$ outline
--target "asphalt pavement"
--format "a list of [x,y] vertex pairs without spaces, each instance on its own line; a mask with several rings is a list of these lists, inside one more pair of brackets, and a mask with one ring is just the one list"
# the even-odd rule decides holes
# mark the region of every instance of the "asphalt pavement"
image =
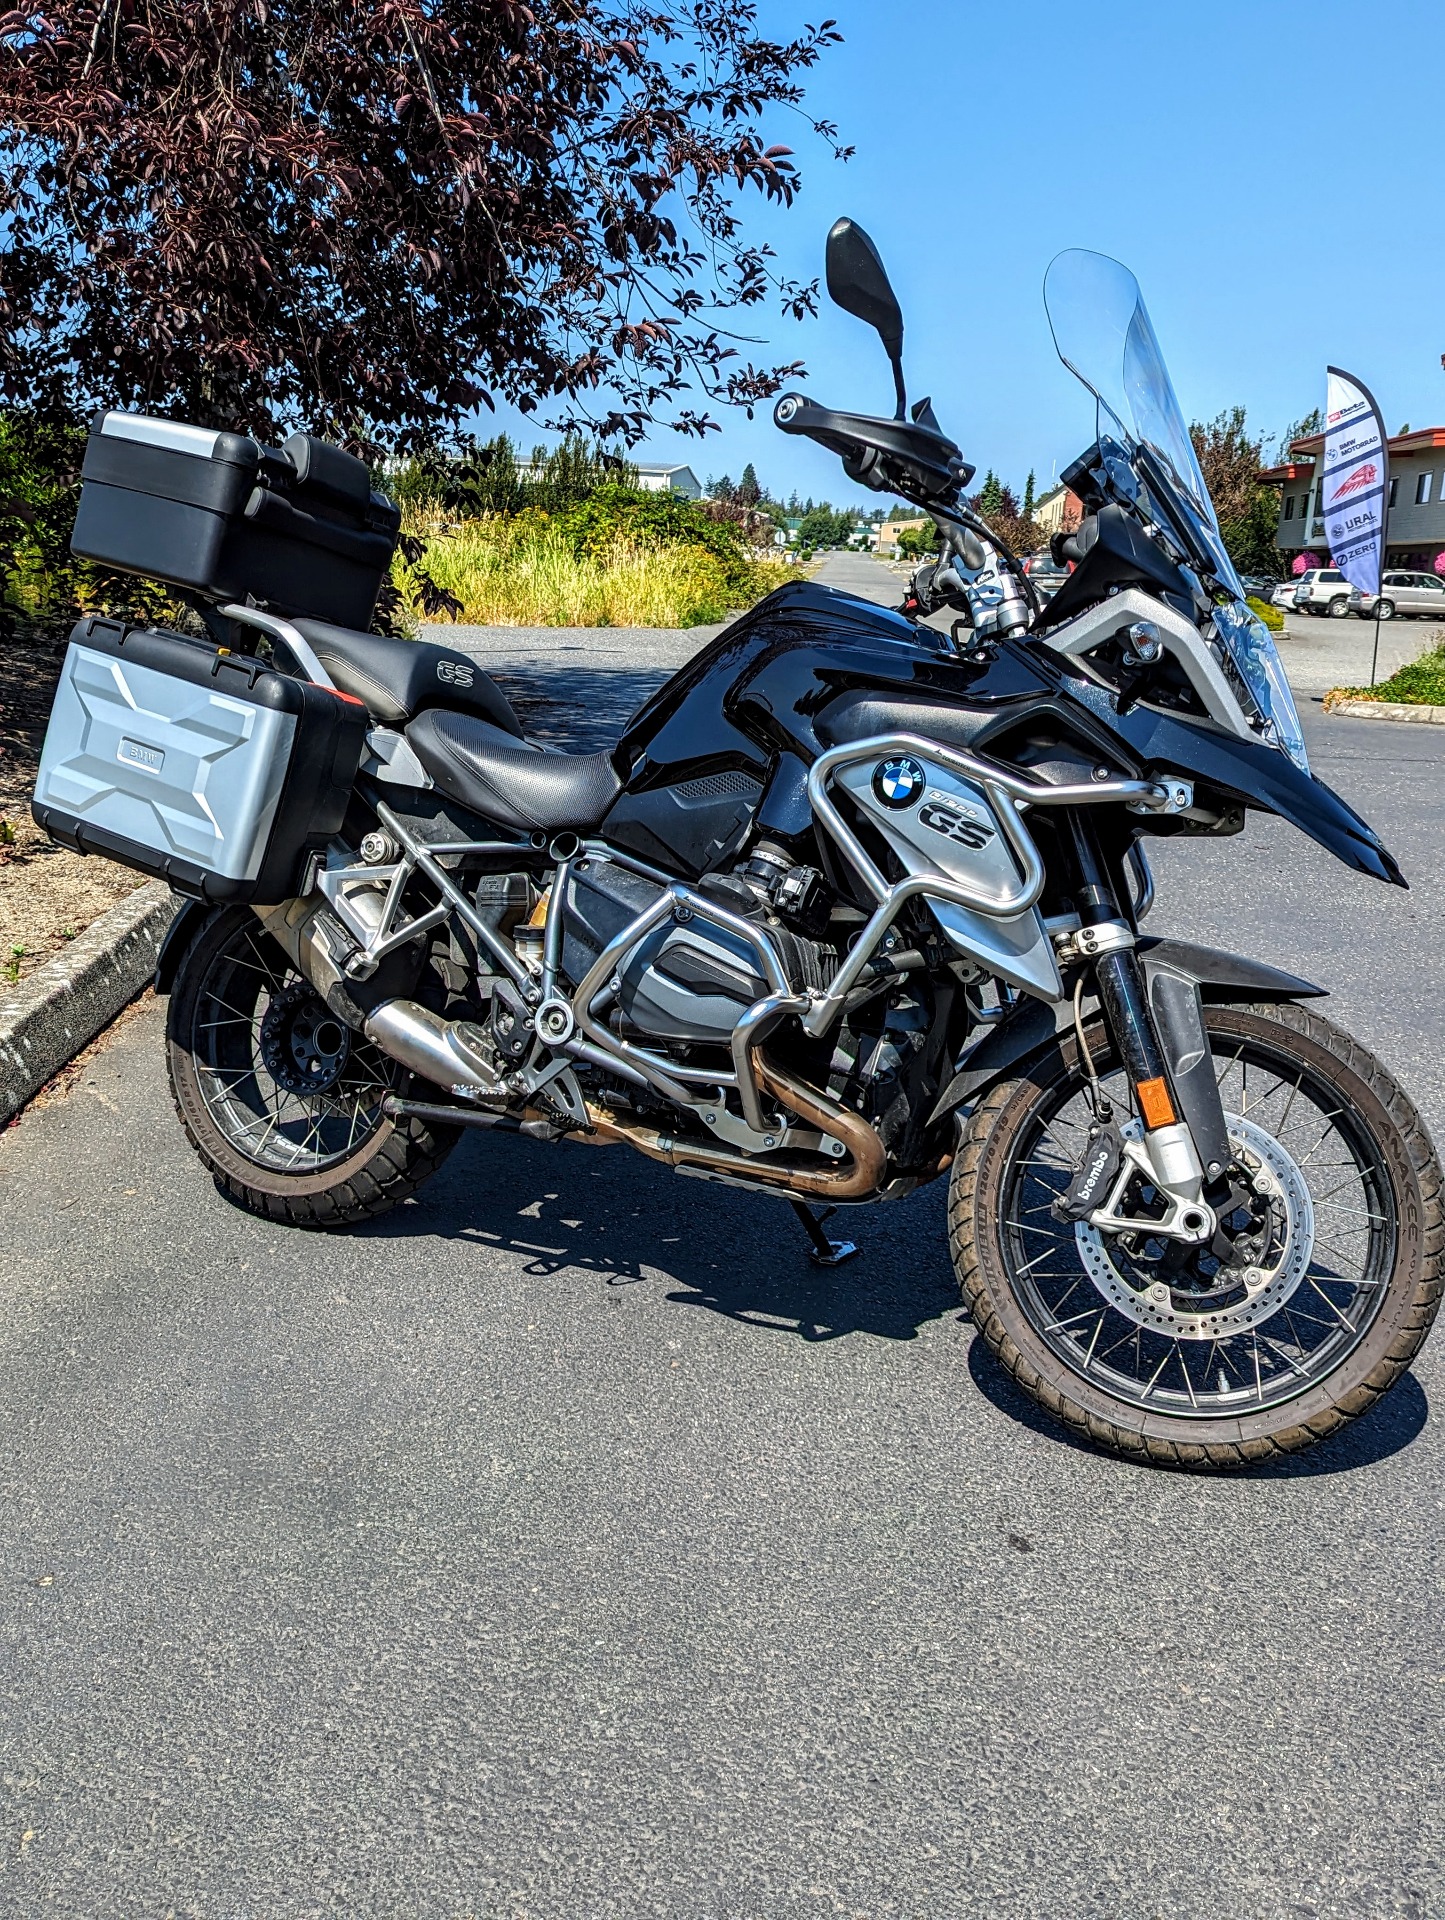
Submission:
[[[1357,1920],[1445,1914],[1445,1664],[1441,1594],[1443,1346],[1437,1340],[1387,1402],[1336,1440],[1273,1470],[1221,1481],[1165,1474],[1095,1456],[1059,1436],[1001,1378],[958,1314],[938,1189],[848,1218],[864,1258],[819,1274],[783,1206],[669,1174],[629,1154],[474,1136],[414,1204],[336,1238],[278,1229],[227,1207],[187,1149],[165,1093],[160,1007],[131,1015],[60,1099],[0,1136],[0,1420],[3,1424],[0,1913],[261,1920],[294,1915],[771,1920],[810,1915],[1136,1920]],[[1332,1013],[1383,1053],[1441,1134],[1442,742],[1436,729],[1329,720],[1304,701],[1315,765],[1386,834],[1415,885],[1407,894],[1352,876],[1277,822],[1166,851],[1154,924],[1296,967],[1333,989]],[[577,671],[643,680],[659,671],[647,637]],[[530,666],[546,700],[562,689],[544,657]],[[848,561],[885,598],[897,582]]]

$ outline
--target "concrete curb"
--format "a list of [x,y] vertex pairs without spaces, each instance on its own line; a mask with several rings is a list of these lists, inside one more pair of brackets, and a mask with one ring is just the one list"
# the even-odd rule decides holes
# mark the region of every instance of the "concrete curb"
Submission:
[[73,943],[17,986],[0,995],[0,1125],[4,1124],[86,1045],[145,987],[153,971],[160,944],[180,904],[164,882],[145,884],[91,924]]
[[1326,703],[1326,712],[1337,716],[1414,723],[1445,724],[1445,706],[1432,704],[1417,704],[1356,699],[1342,699]]

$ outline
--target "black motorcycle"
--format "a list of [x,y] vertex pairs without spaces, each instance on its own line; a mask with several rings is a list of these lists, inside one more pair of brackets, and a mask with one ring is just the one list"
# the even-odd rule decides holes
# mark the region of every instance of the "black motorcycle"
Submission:
[[[973,472],[924,401],[906,410],[900,309],[871,242],[846,220],[828,236],[828,291],[882,335],[898,388],[895,418],[836,412],[789,394],[775,422],[838,452],[851,479],[925,508],[941,534],[918,611],[955,610],[951,630],[803,581],[777,591],[711,643],[644,705],[609,752],[565,757],[530,745],[503,695],[464,653],[360,632],[395,520],[358,463],[299,435],[282,451],[137,416],[106,415],[93,432],[77,548],[196,591],[209,642],[89,621],[76,634],[37,789],[36,816],[62,839],[164,874],[191,896],[161,957],[172,1087],[186,1132],[224,1194],[278,1222],[337,1228],[412,1194],[469,1128],[633,1148],[679,1173],[785,1198],[824,1264],[855,1251],[823,1230],[832,1208],[898,1199],[948,1173],[950,1254],[978,1332],[1027,1394],[1091,1443],[1159,1464],[1228,1469],[1309,1445],[1368,1408],[1408,1368],[1439,1304],[1441,1176],[1420,1118],[1382,1065],[1309,1005],[1322,990],[1276,969],[1140,931],[1154,893],[1144,849],[1150,836],[1237,833],[1249,806],[1281,815],[1355,869],[1403,886],[1397,865],[1366,823],[1313,776],[1274,643],[1245,603],[1135,281],[1116,262],[1069,252],[1050,267],[1045,295],[1059,353],[1097,397],[1098,439],[1064,476],[1086,515],[1054,552],[1070,573],[1048,605],[963,496]],[[146,524],[171,557],[137,558],[135,493],[220,517],[214,552],[155,508]],[[320,574],[292,563],[325,552],[333,607],[362,604],[361,618],[314,617]]]

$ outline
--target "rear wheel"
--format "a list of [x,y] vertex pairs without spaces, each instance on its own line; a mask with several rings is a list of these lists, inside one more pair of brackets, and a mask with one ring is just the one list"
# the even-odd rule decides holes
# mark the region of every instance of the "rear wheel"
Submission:
[[1387,621],[1393,619],[1396,613],[1396,608],[1393,602],[1385,599],[1381,599],[1374,610],[1373,615],[1366,614],[1361,616],[1367,618],[1377,618],[1382,621]]
[[333,1015],[248,908],[218,911],[206,921],[180,963],[171,997],[168,1025],[168,1064],[173,1099],[187,1136],[223,1193],[251,1211],[301,1227],[338,1227],[383,1212],[413,1192],[439,1167],[460,1137],[460,1130],[386,1118],[381,1102],[408,1079],[407,1073]]
[[[1226,1470],[1306,1447],[1366,1410],[1404,1373],[1433,1321],[1441,1292],[1441,1174],[1422,1124],[1402,1091],[1373,1057],[1325,1019],[1292,1005],[1207,1009],[1207,1024],[1235,1155],[1221,1235],[1209,1250],[1062,1221],[1052,1211],[1078,1165],[1092,1113],[1071,1035],[1026,1075],[994,1089],[974,1113],[954,1164],[950,1193],[951,1246],[963,1297],[983,1337],[1022,1388],[1059,1419],[1099,1447],[1166,1465]],[[1100,1028],[1090,1040],[1110,1100],[1127,1114],[1129,1092]],[[1133,1218],[1149,1213],[1154,1190],[1142,1184],[1128,1206]]]

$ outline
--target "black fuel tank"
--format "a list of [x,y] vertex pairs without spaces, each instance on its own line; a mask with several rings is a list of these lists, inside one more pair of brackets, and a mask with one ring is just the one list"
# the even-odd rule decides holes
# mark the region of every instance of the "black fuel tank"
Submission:
[[746,836],[753,817],[771,837],[794,842],[812,830],[805,788],[808,765],[827,747],[888,729],[908,728],[961,746],[1056,693],[1059,677],[1051,662],[1005,645],[988,661],[964,662],[938,632],[855,596],[810,582],[796,582],[777,590],[702,650],[648,701],[628,724],[618,750],[625,786],[602,826],[605,837],[620,847],[689,878],[724,865]]

